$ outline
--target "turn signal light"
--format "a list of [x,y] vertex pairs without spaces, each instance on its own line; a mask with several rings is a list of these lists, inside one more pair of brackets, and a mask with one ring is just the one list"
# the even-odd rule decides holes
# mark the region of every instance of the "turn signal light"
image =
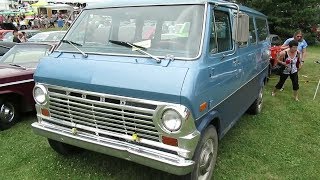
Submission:
[[200,107],[200,112],[201,112],[207,109],[207,102],[205,102],[201,104]]
[[174,138],[163,136],[162,137],[162,142],[165,144],[173,146],[178,146],[178,140]]
[[45,116],[49,117],[50,115],[50,113],[48,109],[41,109],[41,112],[43,116]]

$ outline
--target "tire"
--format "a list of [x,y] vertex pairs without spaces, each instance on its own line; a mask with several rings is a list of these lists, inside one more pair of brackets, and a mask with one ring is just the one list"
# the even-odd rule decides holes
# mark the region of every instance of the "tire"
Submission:
[[8,129],[16,123],[19,118],[19,114],[20,114],[18,105],[14,100],[8,99],[4,99],[0,100],[0,130],[3,130]]
[[50,147],[58,153],[64,155],[70,155],[77,154],[83,151],[84,150],[78,147],[67,144],[57,141],[50,139],[48,139],[48,144],[49,142]]
[[258,97],[250,107],[248,110],[248,113],[254,115],[256,115],[260,113],[262,109],[263,103],[263,92],[264,86],[262,86],[259,91]]
[[216,162],[217,158],[218,146],[218,137],[217,132],[214,126],[210,125],[206,129],[201,139],[195,152],[194,157],[195,165],[193,171],[189,174],[182,177],[182,179],[195,180],[211,180]]

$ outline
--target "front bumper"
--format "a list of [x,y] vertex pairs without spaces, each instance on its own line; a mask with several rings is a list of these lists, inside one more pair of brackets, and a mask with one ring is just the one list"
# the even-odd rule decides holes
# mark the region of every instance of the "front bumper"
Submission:
[[79,133],[75,135],[68,131],[59,129],[52,125],[36,122],[31,125],[32,126],[34,133],[54,140],[86,149],[98,152],[112,156],[124,159],[131,161],[160,170],[173,174],[179,175],[183,175],[187,174],[192,171],[194,165],[194,161],[183,158],[177,155],[141,146],[127,142],[104,137],[100,139],[94,139],[89,137],[85,134]]

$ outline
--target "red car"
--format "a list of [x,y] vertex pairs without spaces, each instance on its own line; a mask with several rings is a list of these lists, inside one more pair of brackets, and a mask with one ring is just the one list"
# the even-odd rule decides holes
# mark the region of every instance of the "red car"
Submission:
[[0,23],[0,40],[2,40],[4,38],[5,34],[9,32],[13,32],[13,30],[19,30],[11,23]]
[[32,92],[34,85],[33,74],[40,59],[48,54],[52,47],[52,45],[43,44],[27,43],[22,43],[14,46],[4,55],[0,61],[0,126],[0,130],[8,129],[19,119],[19,115],[23,112],[34,110],[34,102]]

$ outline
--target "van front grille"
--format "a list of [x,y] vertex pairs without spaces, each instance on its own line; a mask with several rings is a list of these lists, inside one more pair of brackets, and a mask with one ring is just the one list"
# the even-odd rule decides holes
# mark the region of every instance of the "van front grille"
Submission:
[[115,96],[110,96],[102,94],[92,93],[86,91],[76,90],[66,90],[53,87],[48,87],[49,105],[50,116],[57,122],[61,121],[66,121],[74,125],[72,128],[78,125],[82,127],[89,127],[84,129],[87,133],[99,135],[99,133],[107,131],[121,135],[131,135],[135,133],[141,138],[159,142],[159,133],[154,126],[153,119],[157,105],[155,105]]

